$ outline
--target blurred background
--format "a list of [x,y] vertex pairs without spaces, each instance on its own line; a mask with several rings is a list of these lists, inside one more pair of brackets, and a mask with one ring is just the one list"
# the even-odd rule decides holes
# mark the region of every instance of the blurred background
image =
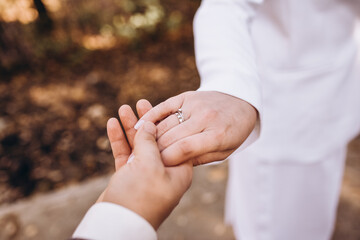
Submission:
[[[155,105],[171,96],[190,90],[195,90],[199,85],[199,77],[195,65],[192,29],[192,20],[201,0],[75,0],[0,0],[0,239],[64,239],[71,234],[87,209],[105,186],[109,175],[114,167],[105,127],[107,119],[116,115],[119,106],[126,103],[134,107],[137,100],[146,98]],[[227,173],[227,165],[223,164],[214,166],[198,167],[195,172],[194,183],[176,210],[160,229],[159,239],[233,239],[231,229],[223,224],[223,207]],[[339,209],[337,227],[333,239],[360,239],[360,139],[356,138],[350,145],[345,177]]]

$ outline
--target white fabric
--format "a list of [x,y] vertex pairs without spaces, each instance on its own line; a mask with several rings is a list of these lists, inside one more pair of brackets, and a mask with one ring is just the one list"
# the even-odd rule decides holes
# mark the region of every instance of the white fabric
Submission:
[[[247,141],[240,151],[236,152],[231,160],[227,202],[227,217],[232,224],[237,238],[247,239],[329,239],[332,230],[344,158],[344,149],[350,140],[360,130],[360,83],[359,64],[357,60],[357,50],[353,35],[356,18],[356,11],[360,5],[360,1],[346,0],[247,0],[203,0],[194,20],[195,49],[197,64],[201,79],[200,90],[209,90],[222,92],[246,100],[259,111],[261,129],[253,132],[251,141]],[[267,181],[262,175],[270,175]],[[304,205],[304,199],[298,196],[307,196]],[[315,224],[312,229],[309,223]]]
[[[200,91],[218,91],[238,97],[252,104],[260,113],[262,137],[254,150],[260,148],[264,155],[266,154],[271,162],[278,161],[289,161],[289,155],[293,156],[295,151],[300,151],[299,160],[295,158],[291,161],[312,162],[322,158],[328,150],[349,141],[360,127],[360,85],[358,69],[354,68],[356,57],[356,47],[353,37],[355,18],[354,4],[359,4],[359,1],[317,0],[269,0],[259,5],[253,3],[262,1],[228,0],[203,0],[194,20],[195,49],[197,66],[201,77]],[[336,130],[336,138],[330,129]],[[259,135],[260,126],[254,135]],[[321,142],[316,148],[312,147]],[[279,148],[286,145],[289,147]]]
[[72,237],[93,240],[118,240],[122,239],[131,240],[156,240],[157,236],[153,227],[142,217],[130,210],[116,204],[105,202],[97,203],[90,208],[77,228]]
[[247,240],[330,240],[333,228],[341,183],[346,149],[345,147],[333,151],[322,161],[306,164],[296,162],[282,163],[271,163],[255,157],[245,151],[237,154],[230,162],[230,171],[226,201],[226,221],[235,224],[233,229],[237,239]]
[[353,36],[356,16],[353,10],[360,1],[316,0],[268,0],[258,7],[258,12],[251,25],[252,38],[256,49],[259,70],[263,92],[263,99],[262,136],[251,151],[255,153],[261,149],[262,155],[266,156],[269,162],[282,161],[315,162],[323,159],[329,151],[347,143],[358,132],[360,125],[360,82],[359,65],[356,61],[356,54],[357,50]]
[[258,110],[259,116],[255,129],[243,145],[242,148],[248,146],[258,138],[260,133],[261,112],[261,93],[259,79],[256,69],[256,65],[254,53],[247,23],[251,15],[250,11],[241,1],[225,0],[218,0],[208,1],[204,0],[201,5],[195,16],[194,23],[194,30],[196,61],[199,73],[201,77],[201,84],[198,91],[216,91],[228,94],[242,99],[248,102]]

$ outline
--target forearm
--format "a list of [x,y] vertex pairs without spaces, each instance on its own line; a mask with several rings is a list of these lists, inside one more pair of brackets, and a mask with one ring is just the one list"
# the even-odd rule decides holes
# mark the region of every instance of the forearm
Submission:
[[204,0],[195,17],[194,22],[195,49],[197,66],[201,77],[201,85],[199,90],[208,91],[212,90],[222,92],[242,99],[253,105],[259,112],[261,108],[261,99],[259,79],[256,67],[256,62],[255,55],[249,29],[249,21],[253,13],[247,1],[235,0]]

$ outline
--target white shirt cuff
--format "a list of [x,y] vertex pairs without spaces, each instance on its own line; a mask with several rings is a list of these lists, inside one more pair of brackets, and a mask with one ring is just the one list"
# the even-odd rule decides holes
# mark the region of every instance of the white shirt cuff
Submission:
[[132,211],[119,205],[107,202],[100,202],[102,203],[97,203],[90,208],[75,231],[72,237],[77,238],[96,240],[117,240],[121,239],[132,240],[156,240],[157,236],[156,232],[152,226],[143,218],[139,215]]

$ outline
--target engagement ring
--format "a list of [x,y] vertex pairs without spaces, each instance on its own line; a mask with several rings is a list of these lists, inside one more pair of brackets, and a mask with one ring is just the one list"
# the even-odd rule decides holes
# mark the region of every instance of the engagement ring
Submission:
[[177,117],[179,121],[179,124],[183,123],[185,121],[182,111],[181,107],[180,109],[178,109],[175,113],[175,114]]

